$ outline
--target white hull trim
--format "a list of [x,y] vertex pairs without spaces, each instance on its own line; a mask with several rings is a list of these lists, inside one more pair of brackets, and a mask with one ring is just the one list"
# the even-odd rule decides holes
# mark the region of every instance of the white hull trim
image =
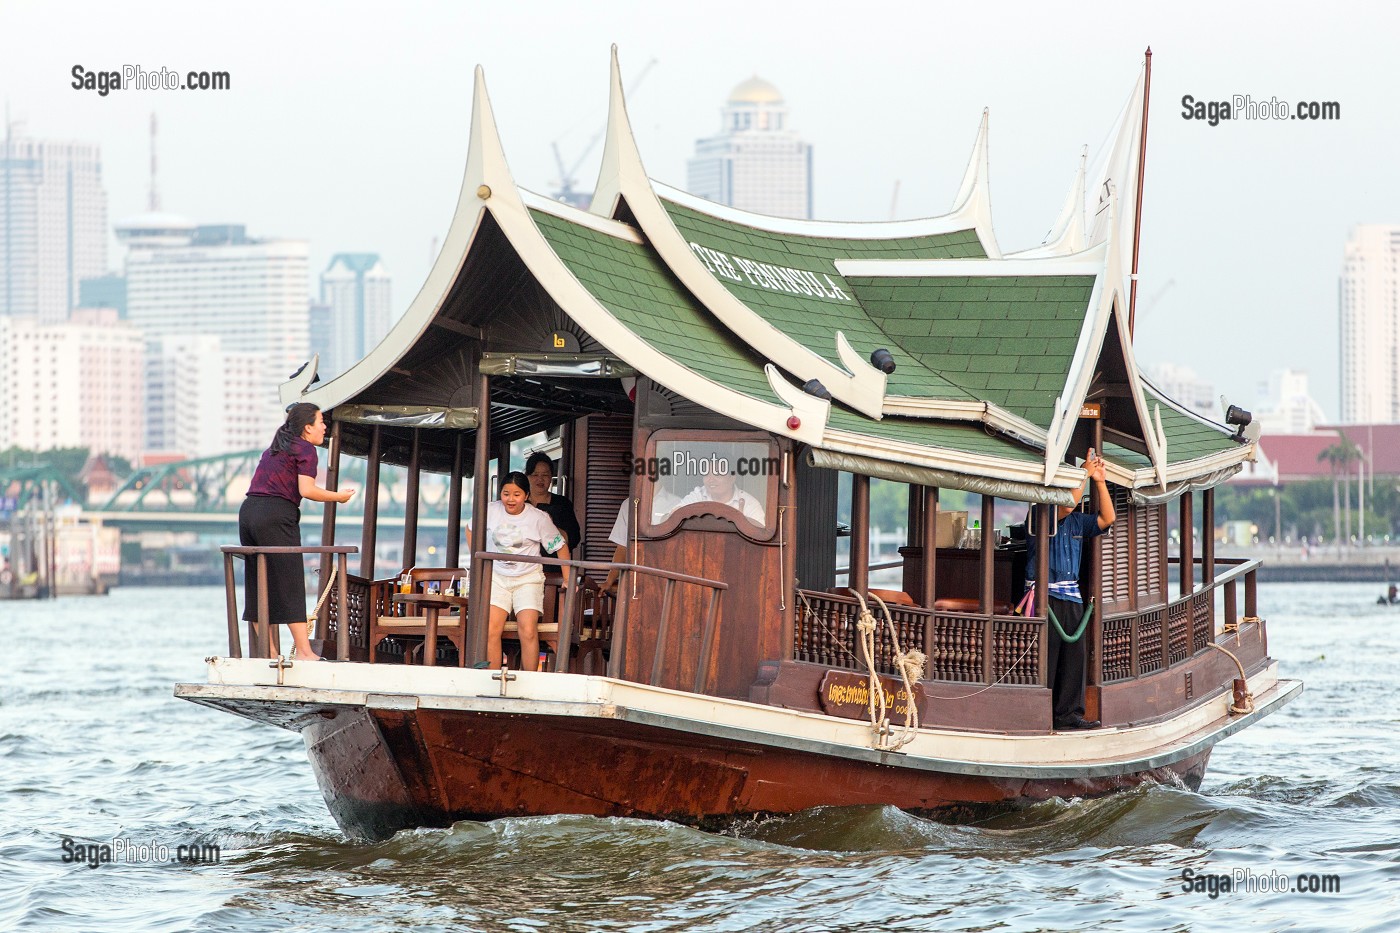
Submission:
[[1230,692],[1219,693],[1170,719],[1143,725],[1047,734],[1013,735],[922,728],[902,752],[881,752],[870,748],[870,728],[866,722],[652,687],[603,677],[515,671],[504,698],[490,671],[344,663],[300,663],[284,671],[282,686],[266,660],[210,658],[208,684],[177,684],[175,696],[217,707],[221,701],[254,702],[303,707],[328,706],[432,710],[621,720],[660,728],[897,767],[949,773],[1024,779],[1074,779],[1136,773],[1163,767],[1195,755],[1298,697],[1303,683],[1278,680],[1275,661],[1248,679],[1255,701],[1254,713],[1229,715]]

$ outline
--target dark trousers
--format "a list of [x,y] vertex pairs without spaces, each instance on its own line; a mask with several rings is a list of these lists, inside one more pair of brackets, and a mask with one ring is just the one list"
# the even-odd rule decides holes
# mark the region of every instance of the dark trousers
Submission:
[[[1068,643],[1063,640],[1053,625],[1049,625],[1047,665],[1048,682],[1052,689],[1053,705],[1053,718],[1056,723],[1078,716],[1083,717],[1085,710],[1084,698],[1086,679],[1088,630],[1076,642]],[[1050,597],[1049,605],[1064,630],[1071,635],[1077,630],[1085,612],[1085,605]]]
[[[239,519],[240,545],[245,546],[274,546],[297,547],[301,545],[298,505],[280,497],[270,496],[248,496],[240,508]],[[268,584],[269,621],[272,625],[307,621],[305,581],[302,556],[292,555],[266,555]],[[256,621],[258,613],[258,590],[257,557],[249,557],[245,563],[245,609],[243,615],[244,621]]]

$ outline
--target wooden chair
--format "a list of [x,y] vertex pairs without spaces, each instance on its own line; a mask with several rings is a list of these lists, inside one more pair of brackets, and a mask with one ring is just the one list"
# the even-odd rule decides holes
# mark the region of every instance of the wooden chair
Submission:
[[[372,616],[369,635],[369,655],[371,664],[376,660],[378,643],[386,636],[416,636],[426,641],[426,615],[394,615],[391,610]],[[468,571],[452,568],[414,568],[406,572],[411,579],[411,592],[423,593],[426,584],[436,583],[441,590],[455,579],[459,581],[466,577]],[[438,615],[438,639],[447,638],[457,649],[459,667],[465,662],[465,635],[464,612],[453,611]],[[417,649],[405,651],[404,664],[412,663],[412,656]],[[436,650],[436,646],[421,645],[422,650]],[[400,608],[390,604],[385,608],[392,610]],[[389,583],[396,587],[397,578]]]
[[[611,643],[614,596],[603,593],[593,581],[585,577],[576,598],[569,655],[571,672],[590,674],[605,672],[607,656]],[[564,599],[561,589],[563,576],[557,572],[547,572],[545,582],[544,603],[537,631],[541,647],[558,657],[560,620]],[[502,638],[518,640],[518,628],[513,614],[507,620]]]
[[[904,592],[885,589],[871,589],[866,592],[872,595],[877,596],[889,606],[918,607],[910,595]],[[847,587],[834,587],[828,591],[834,595],[847,596],[854,596],[854,589]]]

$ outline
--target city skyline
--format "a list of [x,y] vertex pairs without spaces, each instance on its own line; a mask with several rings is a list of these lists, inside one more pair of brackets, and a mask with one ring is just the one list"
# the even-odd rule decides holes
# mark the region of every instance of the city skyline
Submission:
[[[1094,157],[1137,74],[1145,45],[1156,50],[1143,222],[1139,328],[1146,362],[1187,362],[1230,397],[1246,399],[1271,367],[1308,369],[1323,408],[1338,412],[1337,287],[1345,238],[1356,223],[1396,221],[1400,181],[1374,154],[1390,151],[1400,108],[1368,61],[1381,61],[1399,13],[1361,9],[1298,29],[1275,7],[1180,6],[1128,20],[1117,6],[1092,7],[1069,18],[1054,10],[1019,5],[1013,17],[894,4],[851,28],[837,5],[812,4],[798,18],[785,8],[722,3],[682,35],[658,28],[659,13],[642,4],[619,4],[590,19],[559,3],[532,12],[413,3],[387,22],[365,3],[336,6],[339,21],[375,23],[330,46],[320,41],[324,7],[279,8],[279,30],[265,35],[257,15],[216,14],[215,28],[190,29],[192,12],[175,5],[145,4],[73,18],[47,6],[10,4],[0,11],[0,87],[30,136],[98,141],[113,220],[144,210],[149,173],[148,116],[161,114],[160,181],[165,208],[206,223],[240,219],[260,230],[308,240],[315,269],[343,249],[378,251],[398,281],[396,316],[416,292],[451,216],[465,155],[471,66],[480,62],[501,114],[503,139],[521,184],[548,191],[556,173],[552,142],[571,159],[601,127],[605,115],[607,47],[618,42],[625,75],[635,75],[652,56],[659,62],[628,101],[648,171],[661,180],[680,185],[694,141],[713,132],[718,105],[736,82],[757,71],[782,89],[815,151],[816,217],[882,220],[892,214],[905,217],[943,213],[952,201],[984,105],[990,107],[992,214],[1006,249],[1034,246],[1054,222],[1084,143]],[[232,75],[228,92],[72,90],[71,66],[119,67],[128,60],[143,67],[218,68]],[[1339,101],[1342,118],[1334,123],[1184,120],[1181,97],[1226,101],[1239,92],[1260,99]],[[574,16],[576,27],[557,33],[530,28],[549,16]],[[961,40],[996,30],[995,46]],[[596,156],[578,172],[590,187]],[[509,43],[462,38],[511,35]]]

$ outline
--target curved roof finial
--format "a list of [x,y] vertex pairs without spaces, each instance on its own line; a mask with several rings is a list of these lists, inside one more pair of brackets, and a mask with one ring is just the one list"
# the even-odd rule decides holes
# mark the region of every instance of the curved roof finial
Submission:
[[958,192],[954,200],[951,213],[966,217],[984,238],[983,246],[988,258],[997,259],[1003,257],[996,242],[991,220],[991,200],[989,186],[989,109],[984,109],[971,156]]

